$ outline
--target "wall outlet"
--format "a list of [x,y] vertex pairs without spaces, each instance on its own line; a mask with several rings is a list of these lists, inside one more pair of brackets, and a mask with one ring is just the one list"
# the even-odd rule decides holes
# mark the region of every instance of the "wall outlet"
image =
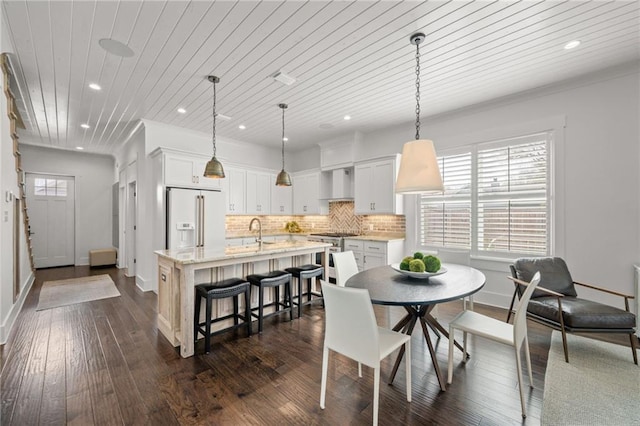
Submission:
[[374,230],[374,225],[373,224],[369,224],[369,230]]

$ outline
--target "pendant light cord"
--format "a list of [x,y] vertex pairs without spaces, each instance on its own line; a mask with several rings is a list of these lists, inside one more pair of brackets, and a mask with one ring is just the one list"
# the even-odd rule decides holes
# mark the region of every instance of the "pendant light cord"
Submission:
[[213,119],[212,132],[213,138],[212,136],[213,146],[213,157],[217,156],[216,155],[216,83],[214,80],[213,85]]
[[287,107],[281,107],[282,109],[282,140],[281,138],[282,144],[282,170],[284,170],[285,166],[284,152],[284,148],[285,128],[285,120],[284,115],[285,117],[285,108]]
[[416,135],[415,137],[417,141],[420,139],[419,132],[420,134],[420,64],[419,41],[416,44],[416,66],[415,70],[416,78]]

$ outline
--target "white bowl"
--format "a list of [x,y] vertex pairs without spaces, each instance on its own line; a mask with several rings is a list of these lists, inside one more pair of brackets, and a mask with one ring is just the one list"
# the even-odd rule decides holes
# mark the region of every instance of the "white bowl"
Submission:
[[395,271],[412,278],[423,279],[427,279],[430,277],[439,275],[443,274],[447,272],[446,268],[442,267],[436,272],[415,272],[403,270],[400,269],[400,263],[395,263],[390,265],[391,268],[395,270]]

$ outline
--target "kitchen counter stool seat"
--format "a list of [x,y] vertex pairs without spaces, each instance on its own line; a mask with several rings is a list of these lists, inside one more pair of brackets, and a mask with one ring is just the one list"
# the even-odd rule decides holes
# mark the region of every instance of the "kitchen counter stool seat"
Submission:
[[[251,322],[250,297],[250,285],[248,281],[236,278],[231,278],[221,281],[196,285],[194,321],[194,341],[197,341],[198,333],[203,334],[205,339],[205,352],[210,353],[210,336],[235,328],[246,325],[248,335],[252,335]],[[212,319],[212,303],[213,299],[222,299],[225,298],[233,298],[233,313],[228,315]],[[211,324],[217,322],[229,319],[234,319],[234,325],[211,333]],[[206,300],[206,317],[204,322],[200,322],[200,311],[202,298]],[[239,304],[237,296],[244,294],[245,312],[244,316],[239,314]],[[239,323],[239,319],[243,319],[243,323]]]
[[[318,283],[320,279],[323,279],[324,267],[320,265],[312,264],[306,264],[301,266],[286,268],[285,271],[291,273],[293,277],[297,278],[298,301],[293,303],[298,306],[298,317],[301,317],[301,312],[302,306],[313,302],[312,297],[313,296],[323,297],[321,293],[312,291],[312,281],[314,277]],[[308,280],[308,284],[306,293],[307,297],[307,301],[303,303],[302,300],[303,293],[302,292],[302,284],[304,280]]]
[[[258,287],[259,295],[259,303],[257,308],[251,309],[251,316],[258,318],[258,326],[259,332],[262,332],[263,326],[263,319],[267,317],[289,311],[290,315],[290,320],[294,320],[293,313],[293,308],[291,282],[292,274],[288,272],[279,270],[275,270],[264,274],[253,274],[246,277],[252,286]],[[274,288],[274,301],[264,305],[264,289],[270,287]],[[275,308],[274,312],[264,315],[264,308],[274,306]],[[284,286],[284,302],[280,302],[280,286]],[[253,313],[254,310],[258,310],[258,314]]]

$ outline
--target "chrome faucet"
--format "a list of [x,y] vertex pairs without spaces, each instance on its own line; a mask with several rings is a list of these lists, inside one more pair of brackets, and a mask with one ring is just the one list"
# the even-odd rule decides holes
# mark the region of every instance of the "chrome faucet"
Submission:
[[258,230],[259,234],[257,238],[256,237],[256,242],[258,242],[261,246],[262,244],[262,227],[260,219],[256,217],[255,217],[251,219],[249,226],[249,230],[252,231],[254,221],[258,223]]

